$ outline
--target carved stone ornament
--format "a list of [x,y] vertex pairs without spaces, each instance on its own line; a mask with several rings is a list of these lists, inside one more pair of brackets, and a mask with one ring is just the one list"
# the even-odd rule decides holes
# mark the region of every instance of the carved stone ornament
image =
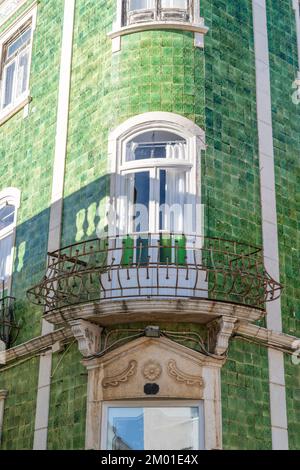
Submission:
[[204,386],[204,382],[202,378],[200,377],[191,375],[186,373],[182,371],[178,368],[175,360],[170,360],[168,364],[168,372],[171,377],[175,378],[178,382],[183,383],[190,386],[199,385],[203,388]]
[[78,347],[83,356],[86,357],[92,356],[100,351],[100,342],[102,329],[98,326],[89,322],[82,320],[75,320],[70,323],[73,335],[77,339],[78,343]]
[[212,322],[208,325],[209,351],[214,354],[219,355],[223,355],[227,352],[229,345],[229,341],[233,333],[235,325],[237,319],[232,317],[222,316],[222,317]]
[[150,361],[146,363],[143,369],[143,376],[147,379],[152,382],[156,380],[161,376],[162,372],[162,368],[160,364],[158,362],[154,361]]
[[118,387],[121,383],[125,383],[128,382],[129,378],[135,375],[137,370],[137,361],[133,360],[131,362],[130,360],[128,367],[122,372],[114,376],[108,377],[104,379],[103,378],[102,384],[103,388],[116,387]]

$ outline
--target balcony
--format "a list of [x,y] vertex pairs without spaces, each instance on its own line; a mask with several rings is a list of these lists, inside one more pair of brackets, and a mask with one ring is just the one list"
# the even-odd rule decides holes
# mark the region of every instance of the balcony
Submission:
[[256,321],[265,315],[266,303],[277,299],[281,293],[282,286],[268,275],[264,267],[262,250],[256,247],[222,239],[172,234],[161,234],[139,234],[91,240],[69,246],[49,254],[47,272],[43,280],[28,291],[28,297],[34,303],[45,307],[45,315],[48,321],[57,324],[80,318],[98,323],[104,326],[121,322],[146,321],[188,321],[205,323],[223,315],[230,315],[245,321]]
[[19,329],[14,317],[14,310],[15,298],[11,297],[6,297],[2,296],[0,299],[0,342],[4,343],[6,348],[11,347],[16,340],[18,335]]

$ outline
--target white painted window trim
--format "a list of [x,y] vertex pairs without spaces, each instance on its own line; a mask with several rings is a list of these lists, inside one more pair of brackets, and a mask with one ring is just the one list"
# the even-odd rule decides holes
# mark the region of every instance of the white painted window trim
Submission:
[[[140,134],[152,130],[161,130],[177,134],[185,139],[187,143],[187,150],[188,160],[181,162],[170,162],[169,165],[178,167],[191,168],[190,176],[189,193],[194,199],[196,208],[201,205],[201,152],[206,149],[204,131],[193,122],[182,116],[173,113],[163,112],[149,112],[130,118],[110,133],[108,144],[108,160],[110,165],[109,172],[111,175],[111,184],[110,199],[107,204],[107,214],[112,207],[116,214],[120,213],[120,198],[121,190],[119,180],[119,176],[127,171],[134,172],[134,170],[140,171],[144,168],[167,166],[165,163],[153,161],[123,163],[127,143]],[[201,236],[203,227],[202,218],[202,214],[196,212],[196,234]],[[149,227],[150,233],[153,228]]]
[[121,37],[130,34],[143,31],[163,29],[189,31],[194,33],[194,43],[195,47],[204,48],[204,35],[208,32],[208,28],[204,25],[204,19],[200,15],[200,6],[199,1],[194,0],[194,4],[193,8],[194,12],[193,17],[193,21],[183,22],[185,21],[166,20],[152,21],[137,23],[125,26],[122,25],[122,8],[123,0],[117,0],[117,5],[116,20],[110,33],[108,33],[108,37],[112,39],[112,48],[113,52],[117,52],[121,50]]
[[18,210],[20,206],[20,202],[21,194],[19,189],[10,187],[12,188],[7,188],[0,192],[0,208],[7,204],[13,205],[15,208],[14,221],[11,225],[0,231],[0,240],[5,238],[13,234],[12,246],[11,259],[11,264],[9,268],[10,275],[8,281],[4,286],[10,294],[11,289],[12,273],[14,253],[15,248],[16,232]]
[[1,445],[3,431],[4,413],[5,405],[5,401],[7,397],[8,393],[6,390],[0,390],[0,447]]
[[27,23],[31,23],[31,38],[29,48],[28,80],[27,90],[21,95],[10,105],[5,108],[0,110],[0,125],[17,112],[26,106],[30,100],[30,74],[32,58],[33,38],[36,27],[37,11],[37,3],[35,3],[25,12],[7,29],[3,33],[0,37],[0,62],[1,66],[0,85],[0,91],[1,101],[2,103],[3,89],[3,56],[5,44]]
[[199,412],[199,437],[198,450],[205,450],[205,427],[204,404],[204,400],[182,400],[178,399],[168,400],[159,399],[155,400],[146,400],[118,401],[103,402],[102,424],[101,441],[101,450],[107,450],[107,436],[108,414],[108,408],[113,408],[172,408],[189,407],[198,408]]

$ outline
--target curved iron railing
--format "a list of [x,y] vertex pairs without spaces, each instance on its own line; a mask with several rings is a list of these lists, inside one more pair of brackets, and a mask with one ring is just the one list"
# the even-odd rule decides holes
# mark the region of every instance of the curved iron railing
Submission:
[[15,321],[14,312],[14,308],[15,298],[11,297],[4,297],[0,299],[0,340],[4,342],[8,349],[16,340],[19,332],[19,327]]
[[90,240],[72,245],[49,254],[47,273],[42,281],[28,291],[29,298],[33,303],[46,306],[46,312],[84,303],[112,299],[165,297],[172,298],[202,298],[239,304],[264,310],[266,302],[274,300],[280,296],[282,286],[268,275],[264,267],[262,250],[256,247],[222,239],[174,234],[136,234],[118,237]]

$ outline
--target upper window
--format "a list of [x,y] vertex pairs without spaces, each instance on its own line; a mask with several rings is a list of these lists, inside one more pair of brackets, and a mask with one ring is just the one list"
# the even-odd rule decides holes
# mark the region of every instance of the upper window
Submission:
[[4,281],[4,288],[8,290],[12,271],[12,264],[14,241],[17,209],[19,202],[20,195],[19,191],[13,188],[10,188],[5,191],[0,193],[0,278],[1,286]]
[[19,101],[26,96],[28,92],[29,74],[30,49],[32,37],[32,30],[31,25],[27,25],[25,28],[4,45],[2,55],[3,53],[2,78],[2,90],[1,109],[14,106]]
[[121,168],[121,185],[123,194],[128,211],[124,210],[127,214],[128,218],[126,222],[128,233],[149,231],[153,233],[162,231],[183,233],[184,227],[184,216],[189,200],[189,194],[191,190],[191,181],[193,166],[189,161],[187,151],[187,142],[182,136],[166,131],[154,130],[139,134],[126,145],[125,161]]
[[5,120],[28,103],[29,99],[29,84],[31,57],[33,37],[36,21],[36,12],[37,8],[35,4],[30,11],[16,22],[0,36],[0,123]]
[[193,0],[123,0],[123,25],[129,25],[134,23],[152,21],[162,21],[166,20],[183,21],[185,22],[192,21],[193,17]]

